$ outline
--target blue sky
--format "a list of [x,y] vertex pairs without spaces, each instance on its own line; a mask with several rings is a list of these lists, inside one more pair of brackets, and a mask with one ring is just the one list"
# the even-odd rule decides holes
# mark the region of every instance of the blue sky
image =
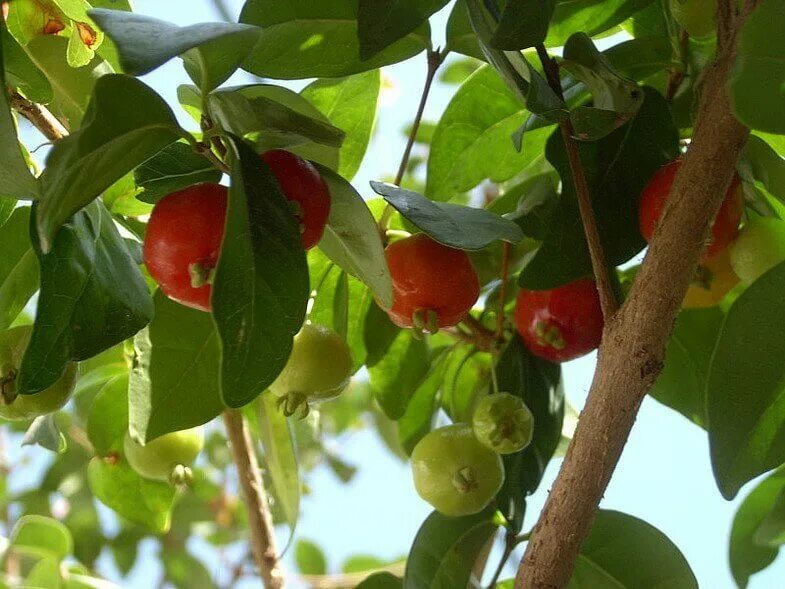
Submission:
[[[702,587],[720,589],[735,587],[728,569],[727,548],[732,519],[740,500],[725,502],[716,489],[711,471],[706,433],[668,409],[647,398],[602,506],[635,515],[658,527],[678,545],[690,563]],[[348,556],[366,553],[387,559],[405,555],[419,526],[430,510],[417,496],[412,486],[408,466],[389,454],[370,429],[342,441],[340,455],[360,469],[353,483],[345,487],[329,470],[320,467],[307,477],[312,494],[304,499],[297,536],[315,541],[324,549],[335,571]],[[404,146],[402,130],[414,116],[426,66],[423,55],[384,70],[399,90],[390,94],[380,110],[375,139],[354,184],[367,196],[369,180],[393,174]],[[210,0],[135,0],[137,11],[183,25],[218,19]],[[593,355],[564,366],[567,396],[574,407],[582,407],[590,384],[595,359]],[[189,82],[178,59],[144,78],[175,107],[177,84]],[[752,579],[752,589],[781,589],[785,575],[785,558],[780,558],[776,563]],[[150,588],[150,578],[157,578],[157,568],[145,550],[126,587]],[[533,524],[561,461],[553,461],[539,491],[531,500],[526,530]],[[425,120],[438,120],[455,88],[436,85],[426,112]],[[433,20],[436,45],[442,38],[448,9]],[[226,0],[234,16],[239,13],[241,0]],[[285,559],[289,574],[294,571],[291,550]],[[241,83],[249,79],[239,73],[231,82]],[[281,529],[279,543],[285,542],[289,531]],[[181,111],[183,124],[192,125],[192,121]],[[291,587],[300,587],[293,576]],[[290,85],[296,89],[305,84]]]

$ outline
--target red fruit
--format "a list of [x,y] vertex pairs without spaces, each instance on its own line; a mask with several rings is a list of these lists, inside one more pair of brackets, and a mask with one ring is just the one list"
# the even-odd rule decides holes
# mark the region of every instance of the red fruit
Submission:
[[331,197],[327,186],[317,169],[309,162],[287,151],[281,150],[273,150],[262,154],[262,158],[274,174],[286,199],[295,204],[297,217],[300,223],[301,237],[304,249],[309,249],[318,244],[322,237],[330,213]]
[[144,246],[144,261],[150,273],[167,296],[187,306],[206,311],[211,311],[210,299],[212,271],[217,264],[224,232],[227,201],[227,189],[221,185],[205,183],[196,185],[168,195],[155,205],[148,224]]
[[517,299],[514,316],[517,329],[530,351],[536,355],[554,362],[565,362],[587,354],[598,347],[601,340],[604,323],[598,292],[594,281],[590,279],[580,279],[566,285],[550,290],[533,291],[529,290],[521,290]]
[[442,245],[424,234],[417,234],[389,245],[385,252],[393,283],[393,306],[388,312],[391,319],[397,326],[406,328],[414,326],[434,332],[439,328],[454,326],[463,319],[479,297],[480,287],[478,276],[466,252]]
[[[677,172],[682,163],[682,158],[670,162],[655,173],[643,191],[639,209],[639,224],[641,233],[646,240],[650,241],[664,209],[666,201]],[[704,252],[703,261],[708,260],[727,248],[733,241],[738,233],[744,205],[742,188],[739,176],[734,174],[734,178],[712,226],[712,240]]]

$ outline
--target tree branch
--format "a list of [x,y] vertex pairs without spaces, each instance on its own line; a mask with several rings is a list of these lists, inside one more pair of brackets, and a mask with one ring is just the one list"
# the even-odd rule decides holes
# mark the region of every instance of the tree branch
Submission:
[[34,103],[15,91],[10,93],[10,103],[12,108],[18,112],[41,132],[49,141],[54,142],[58,141],[69,134],[68,132],[58,119],[47,109],[44,106]]
[[627,300],[617,315],[606,326],[595,375],[585,407],[557,478],[531,538],[516,580],[516,589],[558,589],[568,584],[582,543],[590,528],[598,505],[609,482],[630,432],[640,405],[662,368],[666,344],[714,219],[729,185],[748,130],[736,120],[731,111],[726,81],[734,62],[737,33],[745,17],[737,19],[733,8],[734,0],[720,0],[718,10],[718,49],[716,62],[707,69],[691,145],[673,185],[663,216],[650,244],[648,253]]
[[[574,137],[574,129],[570,120],[566,120],[559,124],[569,161],[571,172],[575,187],[579,210],[590,255],[594,275],[598,290],[603,313],[606,323],[613,317],[618,308],[618,303],[595,219],[590,192],[581,160],[577,143]],[[549,84],[559,97],[563,98],[558,63],[552,58],[548,54],[543,43],[539,43],[536,48]]]
[[260,573],[264,589],[283,589],[284,579],[276,547],[273,523],[256,455],[247,426],[241,414],[233,410],[228,410],[223,413],[223,417],[244,497],[249,517],[249,525],[252,553]]

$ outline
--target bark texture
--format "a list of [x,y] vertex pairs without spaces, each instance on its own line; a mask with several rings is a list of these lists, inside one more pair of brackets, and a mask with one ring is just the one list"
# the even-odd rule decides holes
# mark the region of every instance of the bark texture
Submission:
[[617,314],[607,322],[593,382],[577,428],[547,502],[534,529],[516,580],[516,589],[560,589],[569,583],[577,556],[627,440],[642,401],[662,369],[666,344],[703,248],[710,235],[710,227],[731,181],[739,155],[749,131],[737,121],[731,111],[727,86],[728,76],[734,62],[737,32],[744,18],[733,13],[734,2],[721,0],[718,12],[718,52],[716,61],[706,72],[691,146],[676,178],[662,219],[650,244],[649,251],[627,300]]

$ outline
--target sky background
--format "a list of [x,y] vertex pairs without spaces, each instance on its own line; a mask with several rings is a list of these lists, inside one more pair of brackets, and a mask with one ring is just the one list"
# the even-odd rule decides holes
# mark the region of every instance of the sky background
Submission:
[[[683,551],[703,589],[735,588],[729,569],[727,551],[732,520],[738,505],[754,484],[749,484],[735,501],[725,502],[718,492],[711,473],[707,435],[683,417],[647,398],[601,507],[635,515],[660,529]],[[341,457],[359,469],[352,483],[344,486],[326,467],[319,467],[306,478],[312,493],[303,499],[297,537],[317,542],[325,552],[333,572],[349,557],[360,553],[391,560],[406,555],[419,526],[431,510],[415,493],[408,466],[390,454],[370,428],[342,440],[339,450]],[[383,96],[374,139],[361,169],[352,183],[366,196],[371,195],[367,182],[394,174],[404,147],[403,129],[414,118],[425,73],[425,56],[421,55],[405,63],[383,69],[393,88]],[[183,25],[220,19],[212,0],[135,0],[136,11]],[[142,79],[155,88],[172,105],[183,125],[193,129],[193,121],[177,106],[176,89],[180,83],[190,83],[179,60],[174,60]],[[574,407],[583,407],[594,367],[595,355],[565,365],[564,376],[568,400]],[[161,570],[153,558],[153,543],[146,544],[130,577],[121,584],[128,588],[148,589]],[[785,558],[781,558],[750,581],[751,589],[782,589],[785,576]],[[531,528],[562,461],[553,460],[538,491],[530,500],[525,530]],[[424,117],[426,121],[437,121],[455,90],[455,86],[435,85]],[[442,44],[449,7],[432,19],[434,45]],[[305,586],[297,582],[292,549],[283,560],[294,589]],[[219,565],[213,554],[196,540],[191,548],[207,559],[208,569]],[[110,558],[100,558],[102,573],[119,581]],[[234,17],[238,16],[242,0],[224,0]],[[248,83],[253,79],[241,73],[232,77],[231,84]],[[287,543],[288,529],[279,529],[279,545]],[[284,83],[297,91],[308,82]],[[257,587],[259,582],[244,582],[237,587]],[[491,556],[489,569],[497,562],[498,551]],[[516,564],[523,550],[519,549],[510,562]],[[514,575],[514,567],[509,565],[504,578]]]

